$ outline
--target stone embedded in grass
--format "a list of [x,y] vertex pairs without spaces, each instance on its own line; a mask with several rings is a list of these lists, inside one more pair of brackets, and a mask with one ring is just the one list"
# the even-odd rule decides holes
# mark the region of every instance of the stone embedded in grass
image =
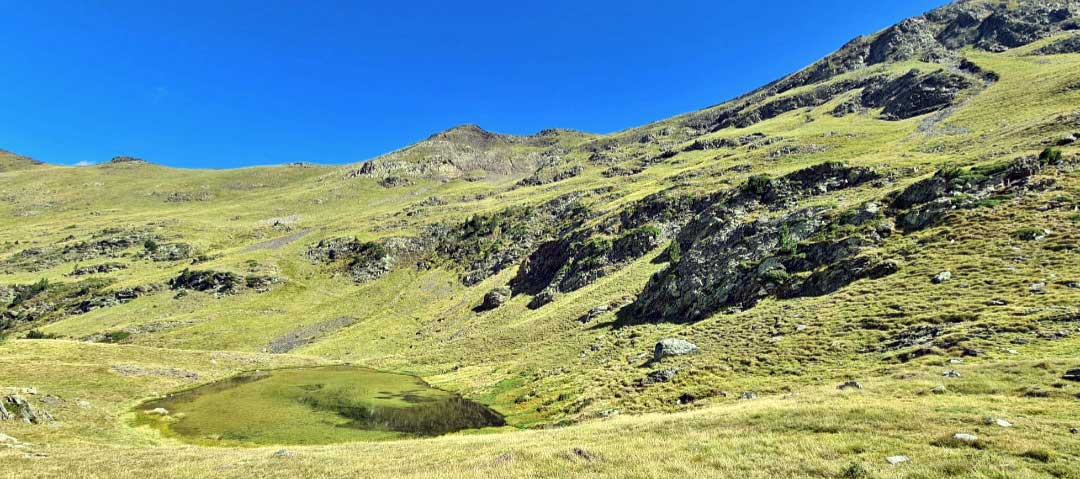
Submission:
[[1046,282],[1036,282],[1031,284],[1028,289],[1031,293],[1036,294],[1041,294],[1045,293]]
[[948,392],[947,388],[943,385],[938,385],[931,389],[931,393],[941,395],[939,394],[944,394]]
[[957,433],[953,435],[953,439],[966,443],[973,443],[978,441],[978,437],[974,435],[966,433]]
[[863,386],[859,382],[855,381],[848,381],[839,385],[837,389],[841,390],[852,389],[862,390]]
[[933,284],[941,284],[948,281],[952,279],[952,273],[948,271],[943,271],[933,276],[931,280]]
[[678,374],[679,370],[678,368],[670,368],[668,369],[658,370],[649,373],[643,381],[644,385],[669,382]]
[[909,457],[902,455],[898,455],[896,456],[891,456],[886,458],[886,461],[891,465],[896,465],[910,461]]
[[1080,368],[1075,368],[1067,371],[1062,377],[1062,379],[1072,381],[1080,381]]
[[291,451],[286,449],[280,449],[273,454],[273,457],[286,457],[294,455],[295,454]]
[[168,416],[170,413],[167,409],[158,407],[160,408],[155,408],[147,412],[147,414],[164,416]]
[[1008,421],[1003,419],[991,417],[986,417],[983,421],[985,425],[996,425],[1003,428],[1009,428],[1014,426]]
[[664,339],[657,343],[654,349],[653,361],[660,361],[667,357],[681,356],[691,354],[698,351],[698,347],[694,344],[682,339],[670,338]]
[[959,378],[962,376],[961,375],[958,371],[954,370],[947,370],[943,375],[943,377],[950,378]]
[[754,400],[758,398],[757,394],[753,392],[745,392],[740,395],[739,400]]
[[17,444],[19,441],[15,438],[11,436],[1,433],[0,434],[0,443],[6,443]]
[[1007,300],[1006,300],[998,298],[987,301],[985,304],[988,306],[1005,306],[1009,304]]

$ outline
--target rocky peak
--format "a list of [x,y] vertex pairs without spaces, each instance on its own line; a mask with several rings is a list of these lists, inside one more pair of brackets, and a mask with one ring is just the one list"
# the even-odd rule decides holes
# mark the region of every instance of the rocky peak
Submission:
[[138,158],[129,156],[125,156],[121,155],[112,158],[108,163],[113,164],[136,163],[150,163],[145,160]]

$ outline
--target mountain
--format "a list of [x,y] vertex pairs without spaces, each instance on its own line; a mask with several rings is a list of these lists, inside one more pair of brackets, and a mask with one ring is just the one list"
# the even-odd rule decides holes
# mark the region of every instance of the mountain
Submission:
[[[55,419],[47,425],[0,420],[0,430],[21,447],[0,450],[2,469],[45,477],[79,463],[86,477],[228,476],[581,477],[1075,477],[1077,459],[1080,273],[1080,1],[959,1],[850,42],[819,62],[731,101],[607,136],[555,129],[519,137],[461,125],[397,151],[347,167],[300,164],[230,170],[182,170],[122,159],[88,168],[39,165],[11,153],[0,156],[0,354],[0,397],[18,396]],[[185,437],[175,418],[132,411],[142,401],[254,370],[347,363],[420,376],[428,384],[492,408],[508,426],[428,439],[345,444],[292,429],[255,448],[244,435]],[[209,405],[224,412],[222,421],[289,422],[257,404]],[[334,390],[337,396],[289,403],[290,408],[334,406],[346,393],[322,383],[294,390]],[[373,408],[324,415],[346,427],[370,419]],[[397,404],[432,404],[419,393],[380,391]]]
[[488,175],[505,176],[523,173],[532,173],[541,167],[559,163],[562,155],[570,148],[590,139],[593,135],[567,130],[554,129],[542,131],[534,135],[522,136],[499,134],[486,131],[475,125],[462,125],[436,134],[421,142],[363,163],[359,168],[352,171],[351,175],[383,178],[401,176],[482,179]]

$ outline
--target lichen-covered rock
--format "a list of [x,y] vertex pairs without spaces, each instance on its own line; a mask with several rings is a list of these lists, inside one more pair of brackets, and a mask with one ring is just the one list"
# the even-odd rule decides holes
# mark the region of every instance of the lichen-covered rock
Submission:
[[53,421],[52,415],[44,409],[36,408],[21,396],[15,395],[8,395],[3,398],[0,407],[0,419],[5,420],[20,420],[28,424],[41,424]]
[[698,352],[698,347],[694,344],[686,340],[675,338],[668,338],[660,341],[655,345],[653,353],[653,361],[657,362],[669,357],[682,356]]

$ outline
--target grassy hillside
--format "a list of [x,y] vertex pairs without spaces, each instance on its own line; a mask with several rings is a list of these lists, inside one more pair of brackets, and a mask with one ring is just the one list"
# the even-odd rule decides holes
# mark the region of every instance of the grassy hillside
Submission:
[[[1080,146],[1070,139],[1080,135],[1080,53],[1040,53],[1078,33],[1056,26],[1023,45],[995,49],[977,40],[939,56],[894,53],[843,72],[848,57],[873,59],[890,30],[848,46],[819,64],[733,102],[615,134],[596,136],[560,130],[521,138],[461,127],[362,166],[295,165],[231,170],[180,170],[124,159],[89,167],[38,166],[17,155],[0,154],[0,316],[0,395],[21,393],[57,419],[45,426],[0,421],[0,431],[22,442],[0,450],[0,471],[12,477],[331,477],[657,477],[681,474],[734,477],[1080,477],[1080,384],[1062,377],[1080,364]],[[338,363],[416,374],[432,384],[489,405],[504,415],[510,427],[427,439],[305,447],[237,448],[192,446],[133,423],[133,407],[147,399],[255,369]],[[966,85],[925,114],[884,119],[887,112],[938,94],[937,80]],[[656,342],[675,337],[695,343],[697,353],[650,362]],[[709,309],[647,317],[650,297]],[[965,8],[997,8],[995,16],[1035,8],[1033,3],[964,2]],[[862,260],[891,267],[888,274],[847,278]],[[796,181],[827,162],[843,173],[803,185]],[[199,286],[184,271],[220,273],[210,289]],[[792,216],[806,211],[820,224],[804,234]],[[939,181],[947,186],[926,201],[906,201]],[[489,308],[484,297],[505,287],[508,300]],[[737,254],[730,269],[709,262],[728,253]],[[728,227],[762,238],[748,247]],[[1022,179],[1000,172],[1037,163]],[[799,269],[821,247],[830,258]],[[875,104],[873,90],[902,90]],[[958,432],[978,435],[976,443],[949,439]],[[892,467],[884,458],[899,454],[911,461]],[[737,299],[719,294],[733,281]],[[836,389],[852,379],[863,388]],[[872,221],[849,221],[868,210]]]

